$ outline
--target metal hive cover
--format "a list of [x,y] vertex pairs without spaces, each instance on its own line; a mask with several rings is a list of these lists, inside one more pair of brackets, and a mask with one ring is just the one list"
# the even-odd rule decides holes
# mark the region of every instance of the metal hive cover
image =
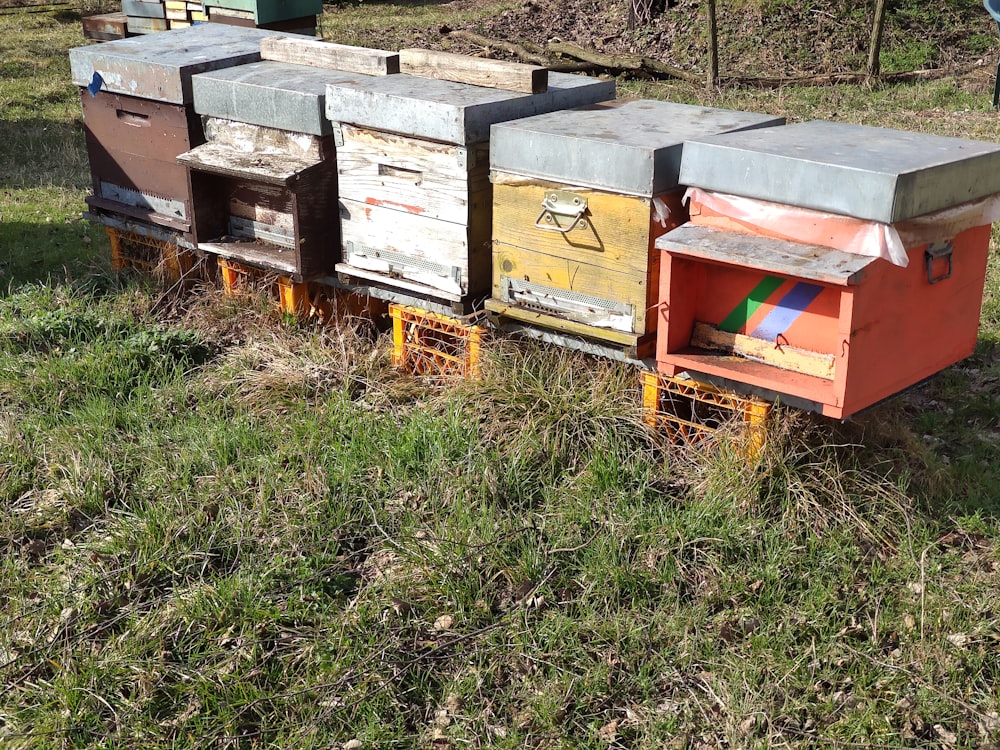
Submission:
[[359,84],[330,84],[327,95],[327,115],[330,120],[383,131],[461,145],[488,141],[490,126],[494,123],[614,99],[615,83],[585,76],[549,72],[548,89],[545,93],[529,94],[405,74],[376,77]]
[[329,82],[344,85],[370,78],[366,75],[272,61],[262,61],[225,69],[198,74],[193,77],[193,99],[196,112],[203,115],[316,135],[332,134],[332,124],[326,116],[326,93]]
[[102,91],[177,104],[188,104],[192,101],[191,76],[197,73],[254,62],[260,59],[260,39],[266,36],[288,36],[278,32],[212,23],[207,23],[179,29],[71,49],[69,53],[73,83],[82,87],[91,85],[95,71],[103,78]]
[[694,139],[685,144],[680,173],[681,182],[691,186],[887,223],[904,220],[1000,192],[1000,144],[825,121],[814,121],[770,129]]
[[731,131],[784,125],[783,117],[650,100],[634,100],[594,105],[493,125],[491,137],[491,169],[600,189],[649,196],[677,187],[683,143],[690,138]]

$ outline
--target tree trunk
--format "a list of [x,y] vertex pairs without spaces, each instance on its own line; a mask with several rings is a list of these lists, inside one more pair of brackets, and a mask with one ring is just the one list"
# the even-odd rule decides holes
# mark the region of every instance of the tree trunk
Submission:
[[877,77],[880,73],[880,51],[885,19],[887,5],[885,0],[875,0],[874,18],[869,53],[867,73],[869,77]]
[[706,79],[706,89],[712,90],[717,86],[719,75],[718,44],[718,39],[716,21],[716,0],[707,0],[707,21],[708,43],[708,67]]

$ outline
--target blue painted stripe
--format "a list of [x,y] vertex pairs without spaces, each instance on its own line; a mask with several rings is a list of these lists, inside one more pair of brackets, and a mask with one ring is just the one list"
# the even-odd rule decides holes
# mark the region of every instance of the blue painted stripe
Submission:
[[780,300],[774,310],[769,313],[750,335],[751,337],[774,342],[778,336],[786,332],[802,313],[819,295],[824,287],[799,281]]

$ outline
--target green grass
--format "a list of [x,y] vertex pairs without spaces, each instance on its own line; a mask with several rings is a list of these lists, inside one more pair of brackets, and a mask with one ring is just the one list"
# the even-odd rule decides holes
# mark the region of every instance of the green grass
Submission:
[[[284,326],[269,306],[225,299],[210,287],[165,291],[138,277],[110,275],[102,233],[78,221],[88,183],[76,92],[69,83],[64,49],[80,42],[77,26],[41,14],[26,26],[0,15],[0,59],[24,72],[1,78],[0,392],[0,747],[20,748],[669,747],[982,747],[999,742],[1000,426],[996,379],[1000,376],[1000,265],[990,261],[979,346],[973,357],[910,393],[846,425],[781,411],[761,460],[749,461],[725,438],[716,451],[670,452],[639,420],[636,375],[631,368],[537,345],[500,340],[487,345],[482,380],[432,384],[391,371],[387,337],[368,323],[317,330]],[[794,119],[824,117],[998,140],[1000,123],[988,107],[988,80],[975,76],[906,86],[705,92],[677,84],[625,83],[622,92],[780,113]],[[373,16],[430,18],[440,7],[367,5],[335,14],[360,43]]]

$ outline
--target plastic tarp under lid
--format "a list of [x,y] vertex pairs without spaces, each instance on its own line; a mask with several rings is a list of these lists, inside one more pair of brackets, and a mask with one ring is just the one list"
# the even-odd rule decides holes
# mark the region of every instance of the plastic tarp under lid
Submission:
[[851,253],[882,258],[898,266],[906,267],[908,263],[907,249],[949,239],[970,228],[992,224],[1000,219],[1000,193],[913,218],[890,224],[762,200],[689,187],[685,194],[693,224],[730,229],[742,228],[749,233],[836,249]]

